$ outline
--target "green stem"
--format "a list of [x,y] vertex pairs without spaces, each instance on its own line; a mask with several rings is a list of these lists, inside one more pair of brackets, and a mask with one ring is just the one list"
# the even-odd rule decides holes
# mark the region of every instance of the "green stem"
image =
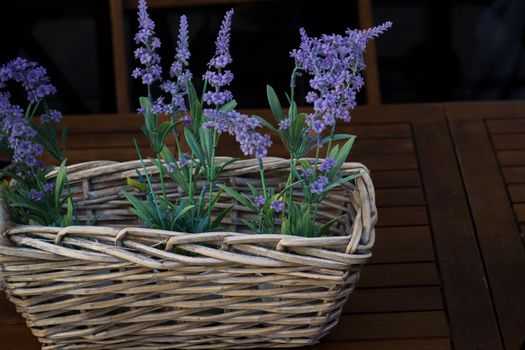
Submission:
[[213,196],[213,189],[216,175],[215,172],[215,155],[216,149],[218,142],[219,137],[215,128],[213,130],[213,135],[212,140],[213,148],[212,148],[208,166],[209,166],[208,173],[208,181],[210,186],[209,191],[209,197],[208,214],[211,219],[212,208]]
[[159,219],[163,220],[154,190],[149,176],[144,161],[137,143],[136,139],[134,139],[134,144],[138,154],[139,158],[140,161],[144,171],[144,174],[146,178],[152,198],[156,208]]
[[157,159],[159,171],[159,175],[160,179],[162,192],[164,199],[167,199],[165,188],[164,178],[162,169],[162,165],[160,155],[161,154],[157,154]]
[[330,137],[326,153],[326,158],[328,158],[331,148],[332,142],[334,137],[336,126],[337,121],[334,121],[334,123],[331,130]]
[[[262,187],[263,195],[264,200],[266,201],[270,199],[267,196],[267,192],[265,180],[264,169],[264,164],[261,158],[258,158],[259,169]],[[258,233],[263,233],[262,230],[263,211],[262,209],[262,205],[259,211],[259,228]]]
[[173,130],[172,128],[172,133],[175,139],[177,151],[177,156],[180,158],[182,154],[180,142],[176,124],[174,115],[172,115],[171,118],[171,120],[174,125]]

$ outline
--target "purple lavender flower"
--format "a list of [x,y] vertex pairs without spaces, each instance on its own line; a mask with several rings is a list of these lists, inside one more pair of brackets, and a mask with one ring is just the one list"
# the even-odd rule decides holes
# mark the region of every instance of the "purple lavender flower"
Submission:
[[139,45],[139,46],[134,53],[135,58],[145,67],[139,68],[135,68],[132,74],[133,78],[141,78],[144,85],[151,85],[153,82],[161,80],[162,69],[160,65],[160,57],[156,51],[161,45],[160,40],[155,35],[155,24],[149,16],[146,0],[139,0],[138,11],[139,30],[135,36],[135,43]]
[[254,200],[255,203],[258,208],[263,206],[266,202],[266,200],[263,195],[259,195],[255,197]]
[[280,200],[277,199],[277,200],[272,201],[272,203],[270,205],[271,208],[275,210],[276,213],[279,213],[283,211],[284,207],[284,203]]
[[164,98],[165,97],[161,96],[154,101],[151,107],[151,111],[155,114],[164,114],[171,115],[173,112],[173,108],[171,104],[168,104],[164,102]]
[[54,190],[55,186],[53,183],[48,183],[44,184],[43,188],[44,192],[52,192]]
[[35,62],[31,62],[23,58],[19,57],[1,67],[0,68],[0,87],[3,87],[7,81],[12,80],[21,84],[25,91],[28,101],[32,103],[36,103],[41,99],[49,95],[56,93],[56,89],[50,82],[46,69],[39,65]]
[[203,75],[203,79],[207,79],[209,84],[215,90],[206,92],[204,96],[204,101],[209,105],[219,106],[225,104],[233,99],[231,92],[227,90],[221,91],[221,88],[230,84],[233,79],[233,73],[228,70],[222,70],[233,61],[229,50],[230,42],[232,17],[234,13],[233,8],[225,14],[216,42],[216,50],[214,55],[208,64],[209,68],[207,72]]
[[24,116],[23,110],[18,106],[10,103],[10,93],[0,93],[0,130],[7,139],[7,146],[13,154],[13,161],[16,163],[22,163],[31,168],[38,166],[37,159],[44,151],[42,146],[33,142],[33,138],[36,136],[37,132],[29,125]]
[[313,174],[313,169],[309,168],[305,168],[302,170],[302,174],[304,178],[310,178]]
[[315,182],[310,185],[310,191],[313,193],[317,194],[321,194],[324,190],[326,186],[329,182],[328,178],[325,176],[319,176]]
[[31,189],[28,193],[28,198],[36,202],[42,202],[44,198],[44,193],[35,189]]
[[287,117],[279,122],[279,130],[285,130],[289,128],[290,124],[290,121]]
[[44,114],[42,114],[40,118],[41,122],[41,123],[46,124],[51,122],[55,122],[57,123],[61,121],[62,117],[62,113],[54,109],[50,109],[48,113]]
[[272,142],[269,136],[258,133],[256,129],[261,127],[261,123],[257,118],[249,117],[234,110],[228,113],[217,110],[209,109],[205,109],[204,114],[208,121],[202,125],[206,128],[214,128],[219,133],[228,133],[235,136],[240,145],[242,151],[246,156],[254,155],[258,158],[264,158],[268,153],[268,148],[271,146]]
[[166,169],[168,173],[172,174],[174,171],[175,166],[176,168],[176,163],[174,162],[170,162],[166,164]]
[[189,155],[188,153],[181,153],[181,154],[178,160],[178,164],[180,167],[184,167],[184,166],[188,165],[190,156]]
[[182,15],[180,19],[179,33],[178,37],[176,53],[174,61],[171,66],[170,71],[170,77],[176,79],[173,81],[168,80],[161,84],[161,89],[170,94],[172,98],[171,103],[172,112],[186,112],[187,110],[186,103],[184,98],[188,92],[188,82],[192,80],[192,75],[188,68],[189,60],[191,55],[189,49],[189,36],[187,20],[186,16]]
[[387,22],[379,26],[366,30],[346,30],[345,36],[333,34],[314,38],[308,36],[302,27],[300,31],[301,39],[300,48],[291,52],[291,56],[295,59],[296,66],[312,76],[309,82],[312,89],[306,96],[306,101],[314,105],[314,113],[309,116],[308,124],[313,131],[319,135],[326,127],[334,124],[337,118],[347,122],[351,119],[349,110],[356,107],[356,95],[364,84],[361,72],[365,67],[363,56],[367,41],[379,35],[391,27],[391,22]]
[[336,164],[336,160],[332,158],[328,158],[319,166],[319,170],[324,173],[326,173],[330,171],[335,165]]

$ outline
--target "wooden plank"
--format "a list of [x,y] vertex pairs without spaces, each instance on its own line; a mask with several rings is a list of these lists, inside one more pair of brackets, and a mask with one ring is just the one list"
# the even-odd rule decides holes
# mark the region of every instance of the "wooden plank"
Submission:
[[[512,208],[508,200],[508,196],[486,127],[481,119],[463,119],[461,114],[455,115],[449,114],[451,122],[451,129],[460,163],[474,221],[476,225],[478,241],[482,252],[486,270],[500,327],[506,347],[510,349],[517,349],[521,347],[524,340],[525,328],[525,297],[525,269],[517,267],[525,266],[525,254]],[[525,111],[525,105],[516,111],[512,111],[510,105],[506,109],[494,110],[496,116],[511,114]],[[486,111],[481,115],[487,115]]]
[[503,349],[489,291],[483,280],[484,272],[470,216],[469,210],[449,133],[445,121],[438,123],[414,123],[413,128],[430,216],[433,235],[438,258],[453,340],[456,349],[474,349],[478,348],[495,349]]
[[358,153],[374,153],[389,154],[410,153],[414,153],[414,148],[412,140],[409,138],[394,138],[372,139],[362,139],[360,138],[355,141],[352,151],[353,154]]
[[525,167],[502,167],[501,170],[503,174],[505,182],[508,184],[517,183],[525,183]]
[[111,27],[114,72],[115,76],[115,88],[117,111],[120,113],[130,113],[130,108],[128,82],[130,72],[128,71],[127,58],[126,41],[124,27],[122,0],[110,0],[109,4]]
[[423,262],[434,261],[434,255],[432,239],[428,226],[412,226],[410,227],[382,227],[376,228],[376,241],[373,250],[373,254],[369,263],[388,263],[411,262]]
[[523,203],[519,203],[521,204],[516,204],[513,206],[518,222],[523,223],[525,222],[525,204]]
[[421,187],[410,187],[406,188],[400,187],[402,188],[380,188],[376,190],[376,202],[378,206],[405,206],[424,205],[425,203],[424,195]]
[[494,146],[497,150],[525,149],[525,134],[506,134],[502,135],[496,134],[498,135],[492,135],[492,139]]
[[401,288],[358,289],[352,294],[347,303],[344,310],[345,313],[360,313],[385,312],[419,311],[442,310],[444,307],[442,299],[441,291],[439,287],[405,287]]
[[1,348],[7,350],[15,349],[20,350],[40,350],[41,346],[38,341],[33,335],[25,324],[2,324],[0,330]]
[[363,124],[355,123],[355,120],[350,123],[342,125],[338,128],[338,132],[343,133],[348,133],[357,135],[359,140],[364,140],[382,138],[412,138],[412,133],[409,124],[403,123],[394,124],[390,123],[380,124]]
[[425,206],[401,206],[397,207],[379,207],[378,212],[379,220],[376,227],[393,226],[425,225],[429,224],[428,223],[428,218],[427,211]]
[[525,150],[503,150],[505,151],[501,151],[497,152],[498,159],[501,166],[525,166]]
[[446,338],[434,338],[430,339],[407,339],[385,340],[346,341],[344,342],[322,342],[319,344],[312,347],[305,347],[299,349],[308,350],[386,350],[450,350],[451,349],[450,339]]
[[[377,51],[375,41],[368,41],[364,56],[364,60],[367,68],[364,72],[366,97],[368,105],[377,105],[381,104],[381,95],[378,64],[377,57]],[[357,2],[358,20],[360,29],[365,30],[374,26],[373,13],[371,0],[358,0]]]
[[416,338],[441,337],[449,337],[449,331],[444,311],[429,311],[427,312],[411,312],[389,313],[367,314],[343,315],[340,319],[339,323],[326,338],[327,341],[362,340],[381,339]]
[[364,266],[358,285],[358,288],[392,287],[413,286],[438,286],[440,282],[436,266],[434,263],[401,263],[399,264],[373,264]]
[[[485,121],[488,128],[492,134],[506,134],[521,133],[525,133],[525,118],[513,119],[506,119],[502,118],[500,119],[489,119]],[[475,114],[479,116],[479,112]],[[505,110],[506,114],[509,112]],[[522,114],[525,116],[525,113]]]
[[413,187],[417,187],[421,186],[421,181],[419,172],[416,170],[390,170],[380,171],[374,170],[370,172],[373,182],[376,189],[386,188]]
[[9,324],[16,324],[25,323],[24,319],[17,313],[14,305],[9,301],[4,293],[0,293],[0,325]]
[[524,202],[525,202],[525,184],[515,184],[511,185],[508,185],[508,189],[511,200],[513,203]]
[[417,162],[415,154],[407,153],[393,155],[391,154],[355,154],[351,153],[347,161],[360,162],[366,165],[371,171],[386,170],[406,170],[417,169]]
[[[151,8],[162,8],[185,7],[204,6],[221,5],[225,5],[232,6],[238,4],[264,2],[273,1],[271,0],[149,0],[147,5]],[[138,1],[134,0],[122,0],[123,6],[127,9],[136,9]]]

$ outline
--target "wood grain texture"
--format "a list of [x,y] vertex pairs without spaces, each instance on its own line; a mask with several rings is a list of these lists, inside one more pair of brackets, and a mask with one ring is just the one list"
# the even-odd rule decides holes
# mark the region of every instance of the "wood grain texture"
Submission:
[[[467,105],[458,103],[447,105],[447,112],[466,189],[488,278],[488,284],[492,292],[495,309],[506,349],[518,349],[525,340],[525,297],[525,268],[525,251],[520,234],[521,230],[511,204],[504,179],[500,167],[525,164],[525,153],[521,151],[499,151],[496,155],[489,131],[497,133],[513,130],[516,132],[523,123],[516,118],[525,119],[525,103],[503,103],[486,104],[469,110]],[[509,123],[509,119],[516,119]]]
[[460,173],[457,167],[452,144],[445,121],[438,123],[417,123],[413,125],[426,195],[441,274],[451,328],[455,346],[459,349],[502,349],[498,327],[492,307],[490,294],[482,278],[484,273],[473,227],[469,215],[468,201],[465,196]]

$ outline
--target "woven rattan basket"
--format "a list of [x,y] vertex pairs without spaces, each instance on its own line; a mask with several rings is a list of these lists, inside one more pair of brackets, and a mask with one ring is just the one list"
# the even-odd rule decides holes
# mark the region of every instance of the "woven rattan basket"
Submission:
[[[228,219],[237,232],[221,232],[190,234],[140,228],[119,192],[127,188],[126,179],[141,170],[140,162],[90,162],[69,167],[69,177],[81,220],[97,215],[97,226],[78,226],[63,228],[28,226],[15,226],[4,232],[5,239],[0,247],[0,260],[7,294],[45,349],[135,349],[230,349],[292,347],[316,343],[334,327],[367,259],[374,241],[374,225],[377,219],[373,187],[364,165],[347,162],[342,168],[346,173],[364,172],[353,184],[329,196],[319,208],[320,220],[325,221],[342,213],[348,214],[342,222],[333,226],[329,237],[311,238],[273,234],[249,234],[239,220],[251,214],[237,204]],[[241,191],[249,181],[257,185],[258,164],[251,159],[232,164],[224,174],[222,180]],[[290,161],[278,158],[266,158],[265,165],[268,181],[273,185],[284,182]],[[226,196],[221,196],[222,208],[235,202]],[[171,187],[168,194],[174,198],[180,195],[176,187]]]

